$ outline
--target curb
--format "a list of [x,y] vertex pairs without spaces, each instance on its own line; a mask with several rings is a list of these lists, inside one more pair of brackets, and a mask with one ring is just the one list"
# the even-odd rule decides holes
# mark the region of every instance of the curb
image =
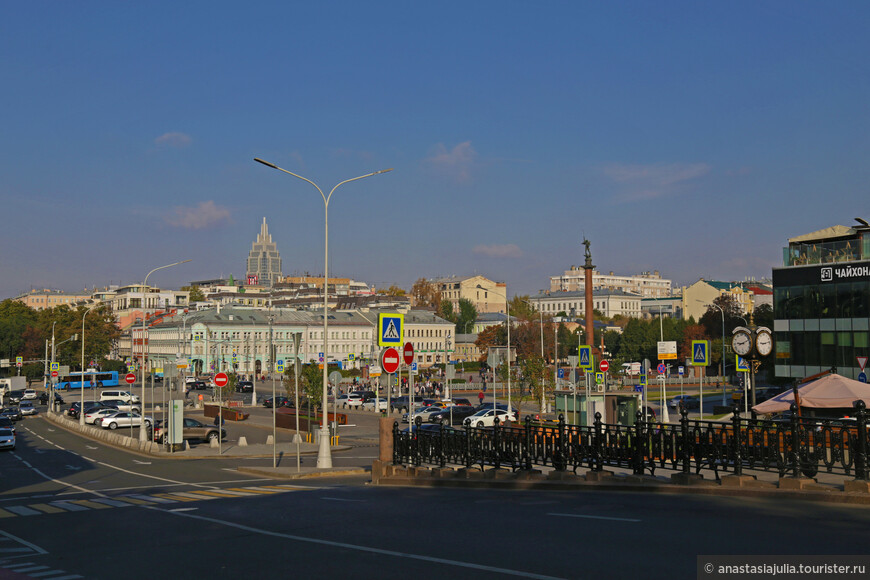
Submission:
[[245,467],[238,467],[237,472],[279,479],[287,479],[291,480],[304,479],[314,479],[328,477],[339,477],[355,475],[366,475],[370,473],[370,470],[365,468],[356,468],[327,471],[303,472],[289,471],[295,468],[267,468]]

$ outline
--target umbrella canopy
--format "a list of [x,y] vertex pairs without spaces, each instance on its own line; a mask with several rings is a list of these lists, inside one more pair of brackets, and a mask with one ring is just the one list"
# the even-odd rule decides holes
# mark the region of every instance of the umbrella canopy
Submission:
[[[801,408],[829,409],[834,408],[851,408],[856,400],[863,400],[870,408],[870,385],[833,373],[798,387]],[[754,411],[759,414],[775,413],[787,411],[794,402],[794,391],[789,390],[753,407]]]

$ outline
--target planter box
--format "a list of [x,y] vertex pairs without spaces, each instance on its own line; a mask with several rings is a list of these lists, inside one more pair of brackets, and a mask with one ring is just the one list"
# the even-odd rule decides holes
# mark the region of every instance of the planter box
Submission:
[[[224,420],[237,421],[241,421],[246,420],[249,416],[249,414],[233,409],[225,408],[221,408],[221,416]],[[204,414],[206,417],[213,418],[217,416],[219,407],[215,405],[205,405],[204,410]]]

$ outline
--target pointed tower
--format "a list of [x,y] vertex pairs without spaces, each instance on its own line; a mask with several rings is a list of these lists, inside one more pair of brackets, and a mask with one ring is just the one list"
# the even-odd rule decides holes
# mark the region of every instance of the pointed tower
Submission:
[[270,287],[274,285],[282,275],[282,262],[276,246],[268,232],[268,227],[264,216],[261,228],[256,240],[253,244],[247,260],[246,279],[248,285],[261,285]]

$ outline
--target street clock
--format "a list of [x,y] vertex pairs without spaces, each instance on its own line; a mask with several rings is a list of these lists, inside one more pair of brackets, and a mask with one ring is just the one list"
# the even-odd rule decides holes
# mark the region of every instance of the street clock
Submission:
[[732,347],[735,353],[741,356],[747,356],[751,351],[753,346],[752,335],[750,330],[744,327],[736,327],[733,332],[732,343]]
[[772,352],[773,344],[773,340],[771,332],[767,327],[759,327],[756,332],[755,346],[759,355],[766,356]]

